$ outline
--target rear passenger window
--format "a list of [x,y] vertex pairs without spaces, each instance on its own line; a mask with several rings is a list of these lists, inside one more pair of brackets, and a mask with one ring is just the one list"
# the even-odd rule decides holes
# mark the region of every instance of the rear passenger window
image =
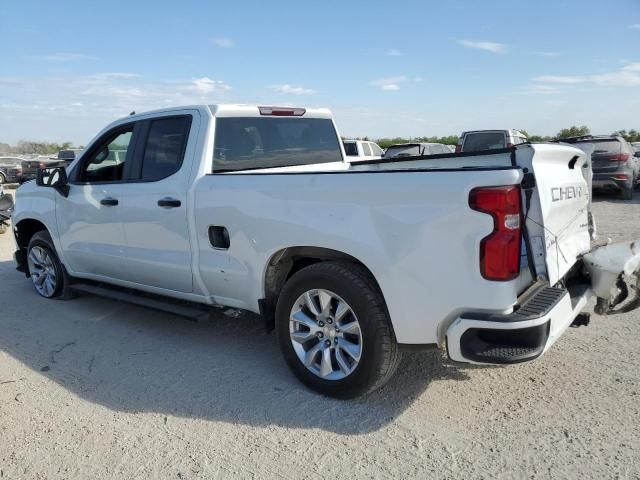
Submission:
[[430,153],[431,154],[440,154],[445,153],[441,145],[432,145],[429,147]]
[[362,142],[363,155],[366,156],[372,156],[372,153],[368,143],[366,142]]
[[153,120],[150,125],[144,152],[142,167],[142,181],[155,181],[163,179],[177,172],[182,164],[191,121],[191,116],[183,116]]

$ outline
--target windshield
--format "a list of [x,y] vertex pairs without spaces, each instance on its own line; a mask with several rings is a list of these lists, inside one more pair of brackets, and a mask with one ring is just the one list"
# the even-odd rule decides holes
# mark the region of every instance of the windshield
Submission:
[[342,157],[338,138],[331,119],[264,117],[239,117],[237,118],[217,118],[216,125],[213,166],[214,171],[232,171],[252,169],[337,162],[342,162]]
[[469,152],[496,149],[501,149],[506,147],[504,132],[478,132],[476,133],[470,133],[466,134],[463,146],[463,152]]
[[592,155],[606,155],[620,153],[621,151],[621,143],[616,140],[597,142],[591,141],[577,142],[580,143],[593,143],[594,147],[594,151]]

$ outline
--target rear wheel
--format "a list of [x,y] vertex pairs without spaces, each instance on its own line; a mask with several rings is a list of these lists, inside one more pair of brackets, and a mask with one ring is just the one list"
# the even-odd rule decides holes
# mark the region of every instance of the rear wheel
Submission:
[[622,200],[632,200],[633,196],[633,186],[630,186],[632,187],[622,189],[620,193],[620,196]]
[[300,381],[309,387],[325,395],[341,398],[350,398],[370,392],[383,385],[391,376],[397,367],[400,357],[397,344],[381,293],[365,269],[354,263],[333,261],[311,265],[294,274],[285,285],[279,298],[276,311],[276,328],[282,352],[290,368]]
[[5,175],[4,174],[0,172],[0,185],[3,184],[5,184],[7,180]]
[[60,262],[51,238],[48,232],[44,231],[39,231],[32,236],[27,249],[27,261],[31,280],[37,293],[44,298],[54,298],[67,299],[72,297],[69,287],[69,278]]

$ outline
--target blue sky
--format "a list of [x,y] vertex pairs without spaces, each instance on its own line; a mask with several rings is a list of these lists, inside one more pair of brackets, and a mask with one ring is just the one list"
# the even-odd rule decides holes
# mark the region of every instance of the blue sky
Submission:
[[200,103],[249,103],[331,107],[342,135],[375,137],[458,134],[461,130],[483,128],[523,128],[532,133],[553,134],[570,124],[587,124],[595,134],[640,127],[640,0],[503,2],[453,1],[340,2],[322,1],[123,1],[95,2],[0,0],[0,141],[11,142],[26,139],[87,143],[106,123],[131,112],[173,105]]

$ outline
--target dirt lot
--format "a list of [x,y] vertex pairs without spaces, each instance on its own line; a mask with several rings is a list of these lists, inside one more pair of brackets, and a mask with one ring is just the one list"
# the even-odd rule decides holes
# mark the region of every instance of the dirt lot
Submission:
[[[48,301],[36,297],[29,282],[13,269],[11,235],[2,235],[0,245],[0,478],[278,478],[640,478],[640,311],[612,318],[594,318],[589,328],[570,329],[546,356],[533,363],[501,368],[460,368],[444,365],[438,352],[407,356],[399,374],[387,387],[366,399],[348,402],[329,400],[305,390],[288,371],[279,354],[273,334],[265,334],[259,320],[253,315],[229,316],[221,312],[212,323],[198,324],[173,316],[86,295],[70,302]],[[640,238],[640,196],[632,203],[603,197],[594,205],[600,233],[615,240]]]

